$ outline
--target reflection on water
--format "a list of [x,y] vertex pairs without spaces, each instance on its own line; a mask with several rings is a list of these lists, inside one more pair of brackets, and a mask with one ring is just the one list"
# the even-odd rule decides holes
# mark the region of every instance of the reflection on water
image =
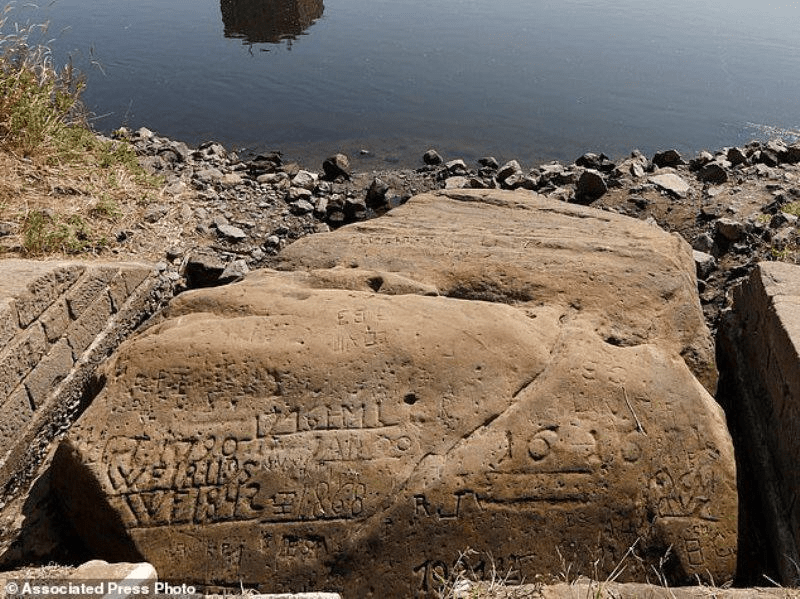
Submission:
[[248,43],[277,43],[283,40],[291,40],[300,35],[318,19],[322,16],[324,8],[322,0],[220,0],[220,5],[224,27],[224,36],[232,38],[241,38]]

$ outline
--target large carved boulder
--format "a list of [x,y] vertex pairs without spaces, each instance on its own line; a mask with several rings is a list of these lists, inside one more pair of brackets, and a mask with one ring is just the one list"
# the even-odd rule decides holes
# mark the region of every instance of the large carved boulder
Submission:
[[[675,580],[699,577],[720,582],[734,576],[737,540],[737,503],[733,452],[722,412],[682,359],[681,349],[708,343],[693,319],[699,308],[688,292],[694,268],[686,245],[648,225],[533,198],[493,195],[470,202],[428,196],[414,199],[401,212],[412,220],[427,211],[458,236],[479,242],[458,247],[443,265],[447,236],[415,230],[417,243],[399,241],[380,266],[369,248],[390,245],[381,220],[372,222],[371,240],[353,267],[290,272],[258,271],[235,285],[186,293],[174,300],[164,321],[122,346],[106,369],[106,386],[58,450],[53,474],[67,513],[87,544],[108,559],[147,558],[165,580],[224,585],[254,584],[271,591],[336,590],[347,596],[433,596],[437,583],[467,547],[492,556],[498,568],[526,579],[559,572],[564,564],[603,577],[634,550],[642,560],[629,559],[623,578],[641,578],[669,552],[665,570]],[[361,244],[353,227],[328,236],[332,253]],[[476,293],[502,302],[435,296],[460,284],[462,298]],[[531,242],[526,246],[502,231],[514,230]],[[583,227],[596,218],[594,242]],[[548,283],[544,265],[561,280]],[[314,256],[314,243],[307,243],[304,256]],[[604,268],[591,267],[598,255]],[[492,264],[507,270],[492,274]]]
[[[348,226],[333,233],[305,237],[282,251],[279,269],[357,268],[375,271],[361,288],[381,291],[385,273],[412,279],[428,293],[520,305],[559,305],[568,310],[568,318],[580,317],[593,325],[598,335],[607,342],[621,347],[653,342],[666,350],[682,355],[701,383],[713,394],[717,378],[713,345],[697,298],[695,268],[690,246],[677,234],[670,235],[647,223],[608,212],[555,201],[525,191],[459,190],[418,196],[380,218]],[[349,285],[354,275],[344,274]]]

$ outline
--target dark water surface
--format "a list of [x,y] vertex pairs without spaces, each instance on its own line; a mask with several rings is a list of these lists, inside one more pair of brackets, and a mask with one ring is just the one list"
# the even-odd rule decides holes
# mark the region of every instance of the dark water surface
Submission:
[[[149,127],[159,133],[194,144],[211,138],[236,147],[279,149],[311,166],[332,151],[344,150],[354,158],[363,147],[372,156],[357,159],[356,167],[382,167],[387,162],[416,166],[424,149],[435,147],[448,158],[493,154],[502,159],[517,158],[526,165],[548,159],[572,160],[588,149],[618,157],[637,147],[646,152],[673,147],[685,152],[713,149],[800,128],[800,2],[754,2],[750,0],[709,0],[705,2],[624,0],[324,0],[256,0],[57,0],[45,8],[16,7],[19,20],[49,21],[56,61],[73,54],[76,64],[88,72],[87,104],[98,116],[94,126],[107,131],[122,125]],[[94,58],[103,70],[89,66]]]

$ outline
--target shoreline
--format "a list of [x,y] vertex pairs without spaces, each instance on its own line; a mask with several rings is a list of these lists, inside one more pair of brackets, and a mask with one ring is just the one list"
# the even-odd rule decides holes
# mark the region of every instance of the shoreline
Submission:
[[[247,160],[210,141],[194,150],[144,129],[128,134],[147,171],[165,176],[164,203],[150,208],[144,219],[149,225],[172,223],[174,231],[180,229],[171,248],[163,248],[166,264],[184,267],[190,253],[203,248],[227,265],[237,261],[239,270],[269,266],[271,257],[296,238],[373,217],[421,192],[467,188],[524,189],[556,200],[582,204],[651,222],[680,235],[697,251],[706,256],[698,267],[699,291],[710,328],[714,329],[719,312],[729,303],[728,290],[745,276],[756,260],[796,260],[798,240],[795,211],[800,215],[800,143],[758,142],[685,157],[673,149],[646,156],[635,150],[626,159],[614,161],[602,154],[588,152],[568,164],[553,161],[524,169],[515,159],[502,163],[488,156],[471,164],[459,158],[447,160],[434,150],[420,155],[418,168],[384,168],[357,172],[358,160],[339,154],[342,168],[304,165],[284,161],[280,153],[263,154]],[[125,242],[117,250],[125,256]],[[176,202],[181,204],[178,214],[173,209]]]

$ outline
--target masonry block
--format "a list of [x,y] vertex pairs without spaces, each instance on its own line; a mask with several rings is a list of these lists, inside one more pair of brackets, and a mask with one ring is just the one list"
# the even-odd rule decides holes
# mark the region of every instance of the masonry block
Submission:
[[5,402],[0,407],[0,414],[2,414],[2,418],[0,418],[0,461],[2,461],[8,451],[18,438],[20,432],[31,419],[33,414],[33,410],[30,404],[27,393],[24,387],[19,386]]
[[66,340],[62,339],[54,345],[48,354],[42,359],[25,380],[25,387],[35,408],[42,405],[47,397],[61,381],[65,379],[70,372],[74,363],[72,350]]
[[83,313],[80,318],[72,323],[66,332],[66,338],[72,350],[75,360],[79,359],[81,355],[89,346],[98,334],[104,329],[112,313],[111,301],[109,295],[103,291]]
[[42,326],[36,323],[27,330],[17,339],[0,352],[0,398],[6,398],[39,361],[49,348]]

